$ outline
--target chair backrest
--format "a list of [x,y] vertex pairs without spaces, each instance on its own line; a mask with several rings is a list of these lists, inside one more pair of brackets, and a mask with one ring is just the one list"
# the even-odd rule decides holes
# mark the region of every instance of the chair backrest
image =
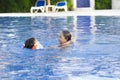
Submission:
[[41,0],[39,0],[37,1],[35,6],[40,7],[41,6],[45,6],[45,1],[43,0],[39,1]]
[[63,2],[57,2],[57,6],[66,6],[67,4],[67,2],[65,1],[61,1]]

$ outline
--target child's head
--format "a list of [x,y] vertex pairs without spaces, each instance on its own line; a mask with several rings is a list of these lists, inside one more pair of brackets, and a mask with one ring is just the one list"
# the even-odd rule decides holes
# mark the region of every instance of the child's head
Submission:
[[33,50],[37,48],[38,44],[38,42],[36,38],[30,38],[25,41],[25,44],[24,48],[28,48],[33,49]]
[[71,38],[72,36],[70,32],[66,30],[65,30],[61,32],[60,31],[59,40],[60,44],[62,44],[66,42],[71,41]]
[[72,40],[71,39],[71,33],[69,31],[65,30],[61,32],[63,33],[65,39],[68,41]]

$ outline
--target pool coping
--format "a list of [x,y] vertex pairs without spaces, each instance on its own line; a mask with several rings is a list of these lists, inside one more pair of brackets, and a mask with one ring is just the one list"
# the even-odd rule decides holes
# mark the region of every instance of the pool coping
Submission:
[[79,16],[77,15],[84,16],[120,16],[120,10],[82,10],[80,11],[75,11],[61,12],[55,12],[41,13],[0,13],[0,17],[12,17],[10,16],[15,17],[23,17],[36,16]]

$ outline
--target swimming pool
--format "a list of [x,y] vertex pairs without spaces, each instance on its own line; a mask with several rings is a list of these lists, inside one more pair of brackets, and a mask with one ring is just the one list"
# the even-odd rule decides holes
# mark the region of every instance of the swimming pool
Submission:
[[[57,17],[53,17],[37,16],[35,17],[0,17],[0,79],[3,80],[120,80],[120,35],[120,26],[119,28],[120,20],[120,16],[75,16]],[[70,47],[57,49],[49,48],[49,46],[58,44],[58,35],[61,30],[65,30],[66,29],[70,31],[71,31],[73,35],[77,38],[76,42],[70,46]],[[31,37],[36,37],[44,47],[45,49],[36,50],[34,51],[27,49],[23,49],[22,47],[26,39],[27,39]]]

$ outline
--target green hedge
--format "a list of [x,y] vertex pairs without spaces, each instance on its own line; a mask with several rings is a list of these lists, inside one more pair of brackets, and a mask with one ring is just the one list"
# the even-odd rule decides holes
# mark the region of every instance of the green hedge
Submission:
[[95,0],[95,9],[111,9],[111,0]]
[[30,7],[34,5],[35,4],[35,0],[0,0],[0,13],[4,13],[13,12],[30,12]]

